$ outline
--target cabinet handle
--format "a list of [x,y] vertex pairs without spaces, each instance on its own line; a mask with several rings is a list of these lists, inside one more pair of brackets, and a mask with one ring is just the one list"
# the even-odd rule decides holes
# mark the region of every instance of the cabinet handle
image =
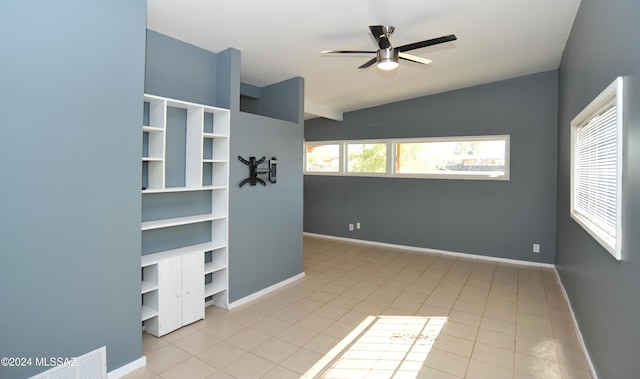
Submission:
[[178,299],[180,297],[180,293],[176,293],[175,295]]
[[188,289],[184,291],[187,293],[185,294],[190,294],[190,290]]

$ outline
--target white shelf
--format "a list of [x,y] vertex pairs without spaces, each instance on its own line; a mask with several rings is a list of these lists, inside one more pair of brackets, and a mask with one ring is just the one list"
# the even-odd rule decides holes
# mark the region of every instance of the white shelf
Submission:
[[159,157],[142,157],[142,161],[153,162],[162,162],[163,160],[163,158]]
[[[143,126],[142,167],[142,194],[159,194],[145,202],[145,212],[154,213],[150,207],[164,207],[166,198],[167,211],[180,210],[182,199],[194,198],[201,199],[196,205],[202,214],[145,221],[141,223],[141,231],[157,231],[142,235],[151,239],[164,237],[165,231],[161,229],[186,225],[185,228],[209,229],[211,242],[199,243],[179,248],[161,251],[141,256],[142,274],[141,278],[142,318],[147,331],[155,335],[164,333],[162,324],[168,320],[172,308],[163,302],[172,297],[174,284],[166,282],[168,272],[173,270],[174,263],[165,260],[177,258],[184,265],[194,266],[181,275],[182,279],[203,280],[196,287],[200,304],[190,304],[190,309],[214,304],[224,308],[228,307],[228,229],[230,142],[230,110],[157,96],[144,94],[145,112]],[[186,110],[186,136],[184,156],[171,158],[167,165],[166,146],[174,143],[172,135],[167,133],[168,107]],[[174,162],[184,162],[184,182],[167,182],[166,177],[172,178]],[[175,243],[182,245],[192,242],[188,237]],[[189,195],[192,191],[208,191],[208,193]],[[148,250],[143,237],[143,252]],[[197,275],[193,274],[195,266],[199,266]],[[205,302],[212,295],[214,300]],[[172,184],[182,187],[166,187]],[[177,193],[174,197],[166,194]],[[205,284],[208,279],[212,283]]]
[[202,109],[206,112],[211,113],[224,112],[228,112],[228,110],[224,108],[215,107],[211,106],[194,103],[186,101],[168,98],[160,97],[152,95],[144,95],[152,98],[163,99],[167,101],[167,106],[179,108],[198,108]]
[[145,321],[152,318],[157,316],[158,314],[157,310],[147,306],[142,306],[141,315],[141,321]]
[[205,298],[208,297],[212,296],[226,290],[226,283],[210,283],[205,285]]
[[142,266],[146,266],[158,263],[161,260],[175,257],[185,255],[192,253],[203,252],[220,249],[226,247],[225,243],[217,242],[207,242],[199,244],[183,247],[181,248],[163,251],[151,254],[143,255],[141,259]]
[[227,268],[227,266],[222,264],[216,264],[213,262],[209,262],[205,264],[205,275],[213,273]]
[[142,281],[141,286],[141,294],[143,294],[156,290],[158,287],[157,283],[153,283],[146,281]]
[[213,133],[203,133],[203,138],[213,139],[218,138],[228,138],[228,136],[223,134]]
[[226,218],[226,215],[218,214],[201,214],[203,215],[198,215],[165,219],[142,222],[141,230],[147,230],[163,228],[190,224],[210,221],[218,219],[222,219]]
[[227,244],[222,242],[208,242],[204,244],[202,244],[206,249],[203,251],[213,251],[221,249],[227,247]]
[[220,190],[229,188],[225,185],[212,186],[214,185],[206,185],[208,186],[194,187],[169,187],[162,189],[150,189],[142,190],[142,194],[159,193],[185,192],[194,191],[203,191]]
[[167,100],[166,98],[154,95],[146,94],[144,94],[144,100],[147,101],[163,101]]
[[143,132],[164,132],[164,129],[159,127],[145,126],[143,124]]
[[228,189],[228,186],[224,185],[211,185],[207,186],[203,186],[202,189],[205,190],[221,190]]

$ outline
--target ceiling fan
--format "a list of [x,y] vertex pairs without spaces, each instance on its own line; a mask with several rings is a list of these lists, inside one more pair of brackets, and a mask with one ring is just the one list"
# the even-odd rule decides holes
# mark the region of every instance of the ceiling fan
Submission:
[[392,70],[399,66],[398,60],[402,59],[426,65],[432,62],[431,60],[410,54],[405,52],[409,51],[456,40],[458,38],[453,34],[396,47],[392,47],[389,38],[395,29],[393,26],[373,25],[369,26],[372,36],[378,41],[379,50],[375,51],[341,50],[329,50],[320,52],[324,54],[376,54],[376,56],[357,68],[364,69],[369,67],[376,63],[378,68],[382,70]]

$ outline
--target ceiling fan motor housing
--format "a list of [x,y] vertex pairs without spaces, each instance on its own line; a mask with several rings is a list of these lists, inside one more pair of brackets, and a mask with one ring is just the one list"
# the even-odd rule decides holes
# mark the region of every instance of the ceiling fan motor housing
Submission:
[[398,61],[398,52],[396,49],[392,48],[387,48],[389,49],[381,49],[377,51],[378,61],[379,62]]
[[380,68],[384,68],[385,64],[389,66],[388,70],[394,68],[397,66],[398,58],[398,50],[393,48],[386,49],[381,49],[377,51],[377,62]]

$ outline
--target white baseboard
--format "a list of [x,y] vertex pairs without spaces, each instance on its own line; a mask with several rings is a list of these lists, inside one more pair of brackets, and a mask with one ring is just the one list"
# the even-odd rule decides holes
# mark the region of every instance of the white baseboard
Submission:
[[591,373],[592,379],[598,379],[597,372],[596,374],[595,368],[589,354],[580,329],[577,320],[567,293],[556,267],[554,269],[563,294],[564,298],[567,303],[569,310],[571,316],[574,324],[576,333],[580,344],[583,351],[584,356]]
[[306,274],[303,272],[299,274],[280,282],[256,292],[233,302],[229,304],[228,310],[230,310],[234,308],[245,304],[249,302],[257,299],[267,294],[283,287],[293,282],[303,278]]
[[146,356],[142,356],[142,357],[123,366],[108,373],[107,376],[108,379],[118,379],[126,375],[131,373],[136,370],[142,368],[146,366]]
[[303,234],[312,237],[331,239],[349,242],[401,249],[418,252],[439,254],[473,259],[493,261],[505,263],[509,263],[521,265],[550,268],[555,268],[554,264],[536,262],[488,256],[472,254],[426,248],[403,245],[392,244],[373,241],[363,240],[341,237],[304,232]]

